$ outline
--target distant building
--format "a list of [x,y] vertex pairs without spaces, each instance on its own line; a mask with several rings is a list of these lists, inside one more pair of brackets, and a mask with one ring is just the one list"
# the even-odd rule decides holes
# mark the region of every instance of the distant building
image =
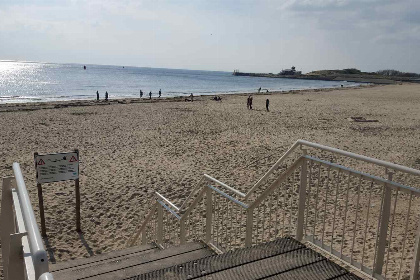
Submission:
[[301,75],[302,72],[300,71],[296,71],[295,67],[293,66],[292,65],[291,69],[285,69],[280,72],[279,75]]

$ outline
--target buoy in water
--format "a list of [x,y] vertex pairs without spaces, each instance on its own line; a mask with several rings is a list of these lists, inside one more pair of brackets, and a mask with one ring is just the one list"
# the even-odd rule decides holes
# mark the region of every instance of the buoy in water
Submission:
[[86,70],[86,66],[84,66],[84,70]]

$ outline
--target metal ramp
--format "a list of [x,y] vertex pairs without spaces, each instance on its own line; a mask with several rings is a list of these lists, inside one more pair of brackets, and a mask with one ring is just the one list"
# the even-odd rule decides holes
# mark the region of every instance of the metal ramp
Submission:
[[239,249],[218,255],[211,251],[204,243],[191,243],[162,250],[154,245],[146,245],[113,252],[85,259],[81,259],[55,264],[50,267],[55,280],[87,280],[110,279],[114,280],[169,279],[238,279],[242,280],[249,279],[311,279],[315,280],[338,279],[361,279],[295,240],[291,238],[281,238],[276,240],[255,246]]
[[185,263],[128,278],[129,280],[164,279],[238,279],[242,280],[249,279],[309,279],[313,280],[336,279],[361,279],[336,264],[333,263],[321,255],[306,247],[301,243],[291,238],[283,238],[273,241],[255,246],[232,251],[219,255],[214,255]]

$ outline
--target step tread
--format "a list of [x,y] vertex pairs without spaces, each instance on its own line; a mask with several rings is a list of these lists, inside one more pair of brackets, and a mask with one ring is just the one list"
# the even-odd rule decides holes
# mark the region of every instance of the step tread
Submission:
[[148,253],[159,249],[156,246],[151,244],[137,246],[124,249],[101,254],[86,258],[82,258],[58,263],[50,265],[50,271],[52,272],[61,270],[66,269],[71,269],[76,266],[87,265],[107,260],[114,258],[118,258],[127,256],[135,254],[141,254]]
[[[282,238],[267,243],[252,247],[232,251],[225,254],[207,257],[202,259],[136,276],[129,278],[130,280],[151,279],[224,279],[255,279],[269,277],[274,277],[271,279],[300,279],[299,275],[301,270],[302,279],[328,279],[332,277],[346,276],[348,272],[339,266],[329,261],[321,255],[306,247],[299,242],[291,238]],[[359,279],[356,277],[348,279]],[[319,271],[325,271],[320,274]]]
[[71,269],[64,270],[53,272],[54,279],[64,280],[85,279],[93,280],[122,279],[136,275],[145,273],[159,269],[176,265],[209,256],[215,254],[202,243],[189,243],[184,245],[169,248],[165,250],[153,251],[147,254],[135,255],[130,257],[105,260],[96,264],[83,266],[78,266]]

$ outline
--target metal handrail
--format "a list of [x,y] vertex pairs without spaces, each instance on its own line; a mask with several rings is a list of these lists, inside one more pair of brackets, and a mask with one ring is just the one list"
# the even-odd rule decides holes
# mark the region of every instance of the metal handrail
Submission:
[[296,148],[300,146],[301,148],[304,146],[310,147],[334,153],[338,154],[355,159],[378,165],[391,169],[418,176],[420,176],[420,170],[418,170],[385,161],[376,159],[361,155],[353,153],[330,147],[311,142],[304,140],[299,139],[295,142],[277,162],[273,165],[253,187],[247,192],[245,198],[248,199],[251,194],[267,180],[267,179],[278,167]]
[[206,174],[204,174],[204,177],[209,180],[214,182],[227,189],[233,192],[241,197],[245,197],[246,195],[238,190],[234,189],[236,188],[231,187],[224,183]]
[[420,176],[420,170],[415,169],[400,165],[381,160],[376,159],[361,155],[349,152],[334,148],[322,145],[304,140],[299,140],[295,143],[306,146],[323,150],[338,154],[359,160],[378,165],[382,166],[386,168],[418,176]]
[[[278,200],[279,194],[285,200],[287,193],[291,191],[286,187],[289,183],[294,189],[296,176],[292,175],[299,169],[300,176],[297,191],[296,207],[281,211],[288,211],[290,221],[286,228],[286,233],[292,231],[298,241],[305,240],[311,242],[320,248],[329,248],[329,254],[335,255],[361,272],[381,279],[382,275],[386,276],[388,265],[389,250],[386,257],[386,267],[383,275],[382,270],[384,266],[384,253],[387,246],[387,232],[389,223],[391,223],[390,234],[389,238],[391,243],[398,193],[404,192],[408,195],[409,203],[406,217],[409,217],[412,198],[420,195],[420,190],[392,181],[392,172],[399,171],[420,177],[420,170],[415,169],[314,143],[303,140],[297,140],[287,151],[265,174],[246,194],[206,174],[200,182],[207,181],[204,186],[199,185],[194,188],[193,193],[202,188],[191,204],[184,203],[179,209],[170,200],[157,193],[158,199],[161,206],[158,210],[158,241],[163,239],[161,237],[163,229],[161,211],[165,209],[179,220],[180,231],[179,236],[181,245],[187,240],[186,227],[188,217],[202,198],[206,195],[205,241],[211,247],[218,251],[220,233],[218,228],[215,234],[212,222],[215,202],[212,192],[217,194],[218,199],[223,198],[241,207],[246,217],[245,246],[251,246],[253,242],[253,231],[256,227],[258,236],[258,225],[252,225],[259,220],[254,218],[254,211],[258,211],[258,208],[265,199],[270,207],[272,200]],[[328,166],[323,176],[328,178],[324,199],[328,202],[329,184],[333,184],[330,174],[330,170],[343,171],[347,173],[347,192],[342,194],[346,197],[346,214],[351,177],[359,178],[356,209],[359,209],[360,188],[363,180],[367,180],[370,184],[370,189],[367,213],[363,223],[365,228],[361,263],[355,262],[353,254],[353,247],[355,243],[355,236],[353,232],[353,240],[350,257],[343,255],[343,241],[339,253],[334,252],[333,244],[334,238],[333,234],[329,246],[324,240],[327,206],[327,202],[320,211],[315,205],[315,212],[319,211],[323,212],[322,229],[322,235],[317,237],[315,233],[315,225],[317,221],[317,214],[315,214],[313,225],[314,232],[312,237],[306,234],[311,195],[315,197],[307,188],[315,184],[307,181],[312,179],[312,162],[319,164],[319,168],[316,189],[316,199],[313,203],[318,206],[321,166]],[[384,167],[388,175],[387,179],[365,173],[307,155],[307,148],[318,149]],[[380,211],[377,223],[375,242],[375,255],[373,265],[364,267],[365,245],[368,228],[369,214],[373,183],[382,188],[381,206],[376,211]],[[303,150],[294,162],[252,201],[248,200],[249,196],[266,181],[269,177],[298,146]],[[418,265],[420,261],[420,226],[415,237],[414,254],[411,263],[411,274],[412,280],[418,273]],[[407,233],[405,233],[404,237],[400,263],[400,274],[402,266]],[[335,202],[338,198],[339,175],[337,175],[335,186]],[[328,214],[333,215],[333,233],[335,224],[337,205],[333,212]],[[281,193],[268,198],[283,185]],[[346,217],[345,215],[342,230],[346,230]],[[392,190],[397,193],[392,203]],[[290,206],[283,201],[281,208]],[[406,218],[405,232],[410,219]],[[220,215],[216,215],[215,220],[220,221]],[[354,233],[357,229],[355,221],[353,228]],[[144,230],[148,220],[141,226]],[[360,220],[358,216],[356,211],[356,221]],[[283,212],[283,228],[285,217]],[[194,196],[190,194],[187,200]],[[308,163],[310,168],[308,177]],[[264,234],[264,222],[262,229]],[[185,204],[185,209],[181,211]]]
[[155,193],[158,197],[159,199],[163,200],[167,204],[178,212],[179,212],[180,208],[179,208],[176,206],[170,201],[162,195],[160,193],[156,192]]
[[37,280],[42,274],[49,272],[48,262],[48,258],[47,253],[44,247],[43,242],[36,220],[29,197],[22,174],[19,164],[15,162],[13,165],[13,169],[15,177],[18,195],[20,203],[25,226],[27,233],[35,271],[35,276]]

